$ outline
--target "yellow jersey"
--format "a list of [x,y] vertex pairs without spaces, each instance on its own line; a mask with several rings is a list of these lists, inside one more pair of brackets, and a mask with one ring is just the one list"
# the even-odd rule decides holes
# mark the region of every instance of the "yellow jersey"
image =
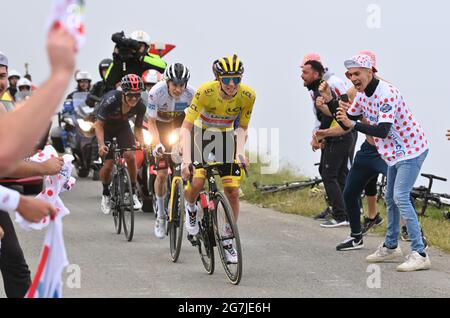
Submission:
[[252,111],[256,96],[255,92],[248,86],[244,84],[240,84],[236,95],[231,99],[227,100],[222,98],[220,93],[221,89],[219,81],[211,81],[202,85],[197,91],[192,101],[190,106],[187,110],[185,119],[189,122],[203,129],[212,128],[216,128],[222,131],[226,131],[234,129],[234,122],[240,114],[240,125],[244,127],[248,127]]

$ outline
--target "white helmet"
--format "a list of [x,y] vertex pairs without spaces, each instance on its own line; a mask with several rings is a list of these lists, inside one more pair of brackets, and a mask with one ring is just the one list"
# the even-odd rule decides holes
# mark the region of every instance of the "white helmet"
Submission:
[[19,88],[25,86],[29,86],[31,91],[32,85],[31,81],[30,81],[26,78],[22,77],[24,78],[20,78],[17,83],[17,88]]
[[20,79],[22,77],[20,73],[16,70],[13,69],[9,71],[8,74],[8,79],[10,79],[12,77],[18,77]]
[[149,46],[151,45],[150,38],[150,36],[144,31],[140,30],[136,30],[131,33],[131,39],[135,40],[139,42],[142,42]]
[[85,80],[92,81],[92,77],[90,73],[86,71],[78,71],[75,76],[75,79],[77,82],[81,80]]
[[155,84],[159,82],[162,78],[162,74],[156,70],[151,69],[143,73],[142,78],[145,84]]

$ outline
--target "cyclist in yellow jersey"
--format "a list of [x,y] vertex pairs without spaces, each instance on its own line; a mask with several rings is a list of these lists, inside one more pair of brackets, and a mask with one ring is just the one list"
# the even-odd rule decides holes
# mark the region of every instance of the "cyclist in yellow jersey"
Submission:
[[[215,63],[218,80],[205,83],[198,89],[186,114],[181,131],[183,150],[182,175],[187,180],[190,176],[189,165],[193,162],[205,162],[211,152],[214,152],[215,158],[218,162],[224,162],[220,169],[220,174],[225,193],[233,210],[236,221],[239,214],[239,191],[241,176],[241,168],[238,163],[240,156],[244,157],[244,148],[248,126],[256,96],[254,91],[246,85],[241,83],[244,70],[243,65],[237,55],[220,59]],[[198,231],[197,208],[195,204],[197,198],[204,185],[206,172],[202,169],[195,169],[190,189],[185,192],[186,210],[186,227],[189,235],[196,235]],[[230,242],[223,242],[227,252],[227,257],[232,263],[236,258],[236,253]],[[234,121],[240,115],[240,126],[234,131]],[[213,151],[209,150],[212,143],[216,143]],[[217,148],[217,140],[223,141]],[[211,136],[215,137],[211,142]]]

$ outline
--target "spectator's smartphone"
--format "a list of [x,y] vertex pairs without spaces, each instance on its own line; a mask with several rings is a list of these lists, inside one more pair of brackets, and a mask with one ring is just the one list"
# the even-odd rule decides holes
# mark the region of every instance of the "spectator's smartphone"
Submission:
[[340,100],[344,102],[349,103],[349,98],[347,94],[343,94],[340,96]]

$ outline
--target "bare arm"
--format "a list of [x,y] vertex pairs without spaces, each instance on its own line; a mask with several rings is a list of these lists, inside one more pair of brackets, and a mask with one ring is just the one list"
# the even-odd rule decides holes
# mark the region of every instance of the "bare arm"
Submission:
[[23,161],[19,162],[12,172],[3,176],[7,177],[11,177],[22,178],[36,176],[56,175],[60,172],[64,164],[63,158],[53,158],[41,163]]
[[47,129],[49,120],[56,110],[63,97],[66,88],[71,79],[75,66],[75,39],[62,27],[54,28],[49,32],[47,43],[47,49],[52,71],[49,79],[28,100],[24,102],[24,106],[12,112],[5,114],[0,117],[0,174],[5,174],[15,166],[19,160],[25,158],[33,150],[37,136],[41,137]]
[[134,131],[135,137],[141,146],[144,145],[144,141],[142,128],[135,127]]
[[193,128],[194,125],[190,122],[184,119],[181,129],[180,133],[181,141],[183,156],[183,163],[191,163],[191,146],[192,148],[191,141],[191,132]]
[[248,127],[246,127],[240,126],[236,131],[236,148],[237,146],[236,156],[242,155],[245,159],[245,152],[244,150],[247,137],[247,135]]

